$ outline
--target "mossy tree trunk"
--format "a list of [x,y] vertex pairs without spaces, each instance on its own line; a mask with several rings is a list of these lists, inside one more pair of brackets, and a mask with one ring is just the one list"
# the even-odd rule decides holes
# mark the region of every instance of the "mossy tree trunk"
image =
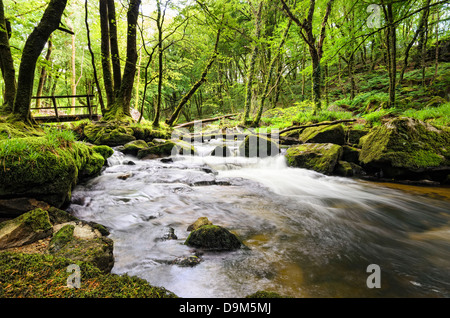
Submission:
[[321,91],[322,87],[321,72],[321,60],[323,52],[323,45],[325,40],[326,26],[334,0],[328,0],[325,13],[322,20],[319,37],[315,36],[313,32],[313,20],[315,8],[315,0],[310,0],[310,4],[307,18],[302,21],[292,12],[285,0],[281,0],[282,5],[287,14],[300,28],[300,35],[308,46],[312,63],[312,85],[313,99],[315,106],[315,111],[320,110],[321,106]]
[[112,75],[110,59],[110,45],[109,34],[108,11],[108,5],[107,0],[100,0],[99,3],[100,27],[101,27],[101,62],[103,74],[103,78],[106,96],[107,103],[107,107],[113,104],[114,100],[114,87],[112,79]]
[[0,68],[4,80],[5,86],[4,105],[0,105],[0,112],[7,114],[12,112],[13,108],[16,91],[16,84],[14,64],[11,52],[9,43],[10,31],[10,26],[9,22],[5,18],[4,13],[3,0],[0,0]]
[[156,22],[158,31],[158,46],[157,44],[158,52],[158,87],[157,100],[155,110],[155,114],[153,122],[153,127],[159,127],[160,116],[161,112],[162,93],[163,75],[163,48],[162,44],[163,38],[162,39],[163,34],[162,25],[163,27],[165,12],[165,8],[163,13],[162,13],[160,1],[157,1],[157,18]]
[[[114,89],[114,102],[107,108],[105,115],[105,120],[122,119],[131,119],[130,106],[138,55],[136,46],[137,24],[141,0],[131,0],[129,6],[127,14],[127,55],[123,75],[119,81],[116,77],[118,72],[114,65],[114,58],[113,41],[110,42],[111,46],[111,54],[113,54]],[[116,22],[108,24],[111,33],[111,27]]]
[[260,1],[255,17],[255,38],[253,42],[253,48],[247,73],[246,94],[245,101],[243,121],[244,125],[245,125],[249,116],[251,104],[254,76],[256,60],[258,53],[259,45],[258,41],[260,36],[261,28],[261,17],[262,13],[263,1]]
[[396,92],[395,94],[396,84],[397,71],[396,54],[396,26],[394,22],[394,18],[393,7],[392,3],[388,3],[383,6],[384,15],[388,25],[387,30],[387,54],[388,64],[389,86],[389,107],[395,107]]
[[19,70],[17,85],[11,119],[32,123],[30,111],[30,106],[37,60],[45,46],[50,36],[59,26],[61,18],[67,4],[67,0],[51,0],[44,13],[41,20],[29,36],[23,49]]
[[220,38],[221,29],[219,29],[217,35],[213,54],[209,62],[205,68],[202,74],[200,79],[194,84],[186,95],[182,99],[169,119],[165,120],[167,125],[171,126],[177,121],[180,114],[184,106],[190,99],[195,93],[202,84],[206,81],[206,77],[209,71],[217,57],[218,53],[218,46]]
[[272,75],[275,69],[277,59],[279,58],[281,51],[282,48],[286,40],[291,24],[291,20],[289,20],[288,24],[283,34],[283,36],[277,50],[271,60],[269,66],[269,71],[265,82],[263,94],[262,94],[257,114],[252,124],[253,127],[257,127],[259,124],[262,114],[265,102],[270,93],[269,90],[270,83],[272,78]]

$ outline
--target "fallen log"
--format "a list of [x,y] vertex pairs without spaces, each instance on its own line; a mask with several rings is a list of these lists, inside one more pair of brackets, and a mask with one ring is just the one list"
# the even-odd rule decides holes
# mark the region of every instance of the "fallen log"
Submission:
[[319,126],[326,125],[330,125],[347,122],[354,122],[357,120],[355,119],[347,119],[343,120],[339,120],[328,122],[322,122],[320,123],[307,125],[295,126],[284,129],[280,131],[279,132],[280,135],[289,131],[306,128]]
[[201,123],[217,121],[218,120],[232,117],[238,115],[238,113],[234,113],[236,114],[230,114],[222,116],[211,118],[197,120],[181,124],[174,127],[174,129],[192,126],[193,125],[200,122]]

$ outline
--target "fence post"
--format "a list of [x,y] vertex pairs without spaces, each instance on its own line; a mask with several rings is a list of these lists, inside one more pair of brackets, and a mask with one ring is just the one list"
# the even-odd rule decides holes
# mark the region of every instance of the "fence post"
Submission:
[[54,95],[51,96],[52,100],[54,109],[56,118],[58,122],[60,122],[58,113],[56,99]]
[[89,112],[89,118],[92,122],[92,116],[93,114],[91,105],[90,100],[91,95],[87,94],[89,95],[85,95],[87,96],[87,104]]

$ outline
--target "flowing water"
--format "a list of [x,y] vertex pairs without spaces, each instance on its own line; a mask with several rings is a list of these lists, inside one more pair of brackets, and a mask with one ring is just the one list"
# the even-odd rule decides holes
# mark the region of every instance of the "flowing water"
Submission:
[[[100,223],[109,228],[114,242],[115,263],[112,273],[134,275],[145,279],[153,285],[162,286],[181,297],[242,297],[260,290],[267,290],[294,297],[450,297],[450,190],[446,188],[421,188],[371,183],[354,179],[326,176],[309,170],[287,167],[283,155],[261,159],[237,157],[220,158],[209,155],[217,140],[198,146],[200,156],[176,156],[169,160],[138,160],[116,151],[101,175],[74,189],[70,211],[79,218]],[[198,218],[203,216],[237,234],[248,248],[230,252],[203,252],[201,264],[191,267],[185,267],[172,263],[176,259],[193,255],[196,250],[183,244],[189,233],[186,228]],[[366,270],[370,264],[379,264],[381,288],[368,288],[366,282],[371,273]],[[172,228],[178,239],[168,239],[167,234]]]

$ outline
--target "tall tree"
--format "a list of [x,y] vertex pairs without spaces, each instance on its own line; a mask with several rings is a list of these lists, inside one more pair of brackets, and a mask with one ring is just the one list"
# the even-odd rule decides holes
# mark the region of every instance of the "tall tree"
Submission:
[[12,112],[12,118],[16,120],[32,123],[30,108],[36,64],[39,57],[53,31],[59,28],[61,17],[67,4],[67,0],[51,0],[48,5],[40,21],[28,37],[24,46],[18,74],[17,87]]
[[4,11],[3,0],[0,0],[0,68],[5,84],[4,105],[0,105],[0,112],[8,114],[13,111],[14,100],[16,92],[16,84],[14,63],[11,52],[9,43],[10,31],[10,26],[9,22],[5,18]]
[[255,20],[255,26],[254,37],[252,45],[253,47],[250,59],[250,63],[248,67],[247,74],[246,93],[244,111],[243,121],[244,125],[249,117],[251,104],[254,81],[255,66],[259,48],[259,41],[261,30],[261,18],[263,5],[263,1],[261,0],[255,13],[254,12]]
[[320,32],[318,37],[314,34],[313,21],[314,14],[316,7],[316,0],[310,0],[308,13],[306,18],[302,22],[293,12],[285,0],[280,0],[285,11],[291,20],[292,19],[300,28],[300,34],[303,40],[307,43],[312,63],[313,98],[316,110],[321,108],[321,90],[322,86],[321,79],[321,61],[323,53],[323,47],[325,39],[327,22],[331,12],[331,10],[334,0],[328,0],[320,28]]
[[[105,36],[106,29],[102,26],[102,42],[109,38],[109,43],[113,72],[113,81],[114,85],[113,94],[113,98],[105,112],[105,119],[120,119],[131,118],[130,109],[130,105],[138,56],[137,51],[137,42],[136,38],[137,32],[137,25],[139,12],[139,8],[141,4],[141,0],[130,0],[127,15],[127,47],[126,51],[127,55],[122,76],[121,74],[119,54],[117,39],[117,29],[114,4],[113,0],[108,0],[107,12],[104,11],[104,4],[101,4],[101,14],[107,14],[109,21],[108,25],[109,31],[109,37]],[[105,59],[102,63],[104,72],[106,63]],[[105,58],[106,51],[102,51],[102,58]],[[104,22],[104,16],[99,19]],[[104,49],[103,44],[101,49]]]

